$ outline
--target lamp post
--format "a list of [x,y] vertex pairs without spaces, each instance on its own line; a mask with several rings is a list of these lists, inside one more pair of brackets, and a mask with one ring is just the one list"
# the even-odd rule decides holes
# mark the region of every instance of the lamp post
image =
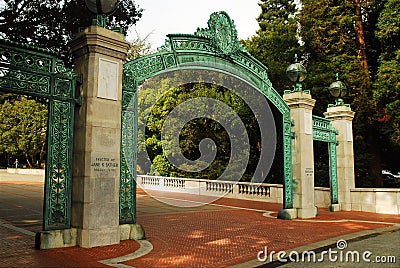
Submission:
[[[294,83],[294,88],[293,92],[303,92],[301,82],[303,82],[307,76],[307,71],[305,67],[300,63],[298,61],[298,57],[296,53],[295,56],[295,63],[292,64],[287,67],[286,72],[288,79]],[[309,91],[305,92],[309,94]],[[290,92],[286,92],[284,93],[288,93]]]
[[109,22],[109,20],[108,16],[109,16],[115,12],[115,11],[118,7],[119,1],[117,0],[85,0],[86,5],[89,11],[93,12],[92,13],[96,14],[96,18],[94,19],[93,20],[93,25],[96,25],[105,28]]
[[350,106],[346,104],[345,104],[342,98],[346,95],[347,91],[347,88],[344,83],[339,80],[339,76],[337,72],[336,75],[336,81],[335,81],[329,86],[329,90],[331,95],[336,98],[335,103],[336,104],[331,104],[327,107],[346,106]]

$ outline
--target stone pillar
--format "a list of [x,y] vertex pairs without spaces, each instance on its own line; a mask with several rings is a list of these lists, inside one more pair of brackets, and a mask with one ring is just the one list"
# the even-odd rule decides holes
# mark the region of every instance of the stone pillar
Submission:
[[351,109],[350,107],[344,106],[329,107],[324,114],[326,118],[331,120],[333,126],[339,133],[337,137],[338,144],[337,149],[337,166],[338,188],[338,201],[342,210],[351,210],[351,202],[350,189],[355,188],[355,177],[354,162],[353,139],[352,121],[355,113]]
[[82,106],[76,110],[75,117],[74,149],[73,156],[72,214],[72,227],[77,228],[77,244],[82,247],[93,247],[120,243],[119,216],[120,150],[121,136],[122,76],[123,61],[126,57],[130,45],[125,41],[123,35],[97,26],[90,26],[76,36],[70,44],[71,50],[74,60],[76,73],[83,75],[82,94]]
[[316,101],[312,99],[310,94],[302,92],[293,92],[295,93],[284,94],[283,97],[291,110],[291,116],[294,123],[293,130],[295,134],[295,139],[293,140],[292,153],[293,173],[294,203],[294,207],[297,208],[297,218],[311,218],[316,216],[316,208],[314,202],[314,167],[313,144],[313,136],[312,111]]

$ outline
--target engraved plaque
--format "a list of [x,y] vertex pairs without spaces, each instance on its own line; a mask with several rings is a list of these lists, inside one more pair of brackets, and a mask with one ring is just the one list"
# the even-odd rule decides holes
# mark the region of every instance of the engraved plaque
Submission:
[[118,62],[108,60],[100,58],[99,60],[99,64],[98,87],[98,93],[97,97],[112,100],[117,100],[118,96],[119,66]]
[[119,176],[119,159],[114,156],[116,155],[103,153],[104,154],[98,153],[92,153],[91,158],[91,172],[93,177],[96,178],[114,178]]
[[305,168],[305,173],[306,177],[312,177],[314,173],[314,172],[313,168]]

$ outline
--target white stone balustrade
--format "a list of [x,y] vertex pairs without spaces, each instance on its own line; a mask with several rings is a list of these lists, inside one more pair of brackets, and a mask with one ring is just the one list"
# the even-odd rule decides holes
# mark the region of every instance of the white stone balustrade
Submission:
[[235,198],[239,199],[263,201],[275,203],[283,203],[283,186],[280,184],[252,183],[244,182],[220,181],[214,181],[183,178],[170,178],[158,176],[138,175],[137,178],[138,187],[147,190],[155,190],[169,192],[175,192],[191,194],[214,196],[223,196],[227,198]]

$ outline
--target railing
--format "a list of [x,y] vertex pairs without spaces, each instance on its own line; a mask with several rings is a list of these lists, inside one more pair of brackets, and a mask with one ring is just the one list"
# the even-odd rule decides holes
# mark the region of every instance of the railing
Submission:
[[214,196],[223,196],[229,198],[264,201],[281,203],[283,196],[283,186],[279,184],[254,183],[225,181],[214,181],[194,179],[184,178],[178,178],[144,175],[138,175],[137,178],[138,187],[147,190],[153,190],[169,192],[175,192],[192,194]]
[[245,194],[261,196],[266,196],[270,197],[271,195],[271,190],[270,186],[260,185],[255,185],[239,184],[239,193],[241,194]]
[[184,189],[185,187],[185,181],[184,179],[172,178],[165,178],[164,181],[164,185],[165,187],[180,188]]
[[219,182],[207,181],[206,184],[206,189],[207,191],[224,192],[229,193],[233,193],[234,185],[234,183],[226,182]]
[[145,176],[147,177],[142,177],[141,180],[141,184],[144,185],[159,186],[160,184],[160,178],[154,177],[149,177]]
[[333,127],[331,121],[328,119],[316,116],[312,116],[313,130],[313,139],[317,141],[336,143],[336,134],[338,134],[337,130]]

